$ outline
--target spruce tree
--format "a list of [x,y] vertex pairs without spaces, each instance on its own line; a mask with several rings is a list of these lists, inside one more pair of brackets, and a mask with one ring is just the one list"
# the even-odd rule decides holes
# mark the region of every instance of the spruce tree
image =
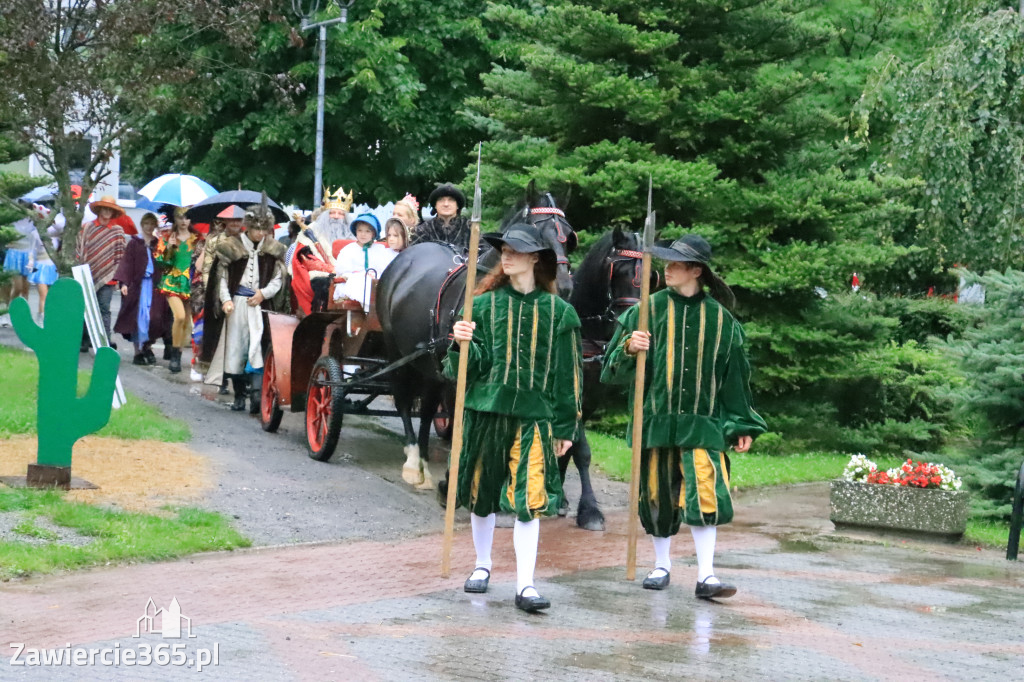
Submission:
[[[844,139],[844,122],[821,104],[822,78],[800,70],[834,35],[828,27],[806,22],[792,2],[773,1],[664,0],[645,3],[595,0],[524,6],[493,4],[484,17],[509,36],[494,46],[495,68],[482,79],[488,94],[469,101],[470,115],[489,138],[485,146],[485,184],[498,205],[513,200],[530,179],[573,197],[569,216],[575,227],[599,234],[616,224],[642,225],[648,173],[654,177],[655,205],[664,238],[686,231],[701,232],[714,246],[716,268],[735,289],[751,349],[758,406],[783,435],[849,449],[863,444],[890,449],[939,443],[946,424],[938,418],[938,435],[911,407],[888,414],[851,414],[845,396],[872,374],[880,375],[873,395],[884,395],[921,369],[898,348],[889,351],[889,337],[900,322],[877,305],[844,298],[853,271],[869,282],[896,268],[913,249],[894,245],[892,233],[910,211],[900,198],[912,183],[867,167],[862,148]],[[843,441],[837,421],[857,436]]]
[[1021,314],[1024,308],[1024,272],[1009,270],[1003,273],[991,273],[983,277],[969,276],[968,281],[981,283],[985,289],[985,305],[972,306],[978,322],[964,331],[962,337],[941,343],[942,349],[958,361],[965,378],[963,386],[955,392],[960,417],[974,426],[976,439],[960,461],[956,469],[981,496],[972,503],[979,515],[996,519],[1009,517],[1012,492],[1024,457],[1024,331]]

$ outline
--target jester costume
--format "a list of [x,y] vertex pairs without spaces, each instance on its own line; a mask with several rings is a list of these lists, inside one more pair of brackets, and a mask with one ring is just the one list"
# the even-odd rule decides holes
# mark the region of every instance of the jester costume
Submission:
[[193,260],[193,256],[199,236],[192,233],[186,241],[176,246],[171,246],[166,239],[161,238],[158,243],[154,255],[154,260],[164,268],[164,273],[157,288],[166,295],[188,300],[191,292],[191,268]]
[[[647,534],[663,537],[677,534],[681,522],[696,526],[725,524],[732,520],[733,510],[729,487],[729,464],[725,449],[742,435],[756,436],[767,430],[764,421],[751,407],[748,364],[742,327],[722,305],[702,292],[689,298],[667,288],[649,297],[651,348],[647,355],[640,492],[640,517]],[[604,362],[602,382],[630,385],[631,400],[637,359],[625,351],[632,332],[638,328],[639,303],[622,314]]]
[[[473,318],[477,325],[469,351],[463,442],[458,479],[457,503],[481,517],[499,511],[513,512],[522,522],[556,513],[563,497],[553,444],[555,439],[575,440],[580,424],[582,379],[580,322],[572,306],[554,295],[538,289],[524,295],[507,285],[474,298]],[[454,379],[458,364],[458,345],[453,345],[445,361],[445,374]]]

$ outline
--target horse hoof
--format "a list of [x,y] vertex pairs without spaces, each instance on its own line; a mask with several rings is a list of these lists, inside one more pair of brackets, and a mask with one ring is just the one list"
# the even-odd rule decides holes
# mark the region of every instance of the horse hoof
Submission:
[[427,470],[425,466],[422,472],[422,481],[414,486],[418,490],[428,491],[436,488],[435,484],[428,470]]
[[590,531],[605,531],[605,521],[602,513],[598,510],[589,510],[587,511],[578,511],[577,520],[578,527]]
[[424,477],[423,473],[419,468],[407,467],[403,467],[402,474],[403,480],[408,484],[414,486],[420,486],[424,481]]
[[557,515],[560,517],[567,517],[569,509],[569,504],[567,499],[563,497],[562,501],[557,511]]

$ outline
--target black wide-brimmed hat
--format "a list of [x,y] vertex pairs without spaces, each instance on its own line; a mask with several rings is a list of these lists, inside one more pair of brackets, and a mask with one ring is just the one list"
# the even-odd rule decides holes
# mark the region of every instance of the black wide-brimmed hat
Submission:
[[711,246],[704,238],[694,234],[687,234],[671,242],[663,240],[657,242],[649,249],[652,256],[662,260],[680,262],[691,262],[710,267],[712,252]]
[[428,204],[434,209],[438,200],[443,197],[448,197],[452,198],[456,201],[459,211],[463,210],[466,204],[466,198],[462,191],[450,183],[439,184],[431,193],[428,199]]
[[505,245],[520,253],[535,253],[548,251],[554,254],[553,249],[544,243],[540,231],[534,226],[523,223],[517,223],[508,227],[504,233],[493,232],[482,235],[482,239],[499,251]]
[[653,257],[667,261],[696,263],[702,267],[701,281],[708,289],[713,297],[727,308],[732,309],[735,304],[735,296],[730,288],[711,268],[712,249],[710,244],[701,236],[694,234],[687,234],[671,242],[666,240],[657,242],[650,248],[650,252]]

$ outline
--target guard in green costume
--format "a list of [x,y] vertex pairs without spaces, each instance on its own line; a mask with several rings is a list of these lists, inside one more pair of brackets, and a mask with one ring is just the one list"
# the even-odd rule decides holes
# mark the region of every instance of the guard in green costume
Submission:
[[725,451],[730,446],[737,452],[747,452],[754,438],[766,431],[766,423],[752,408],[743,329],[727,309],[735,299],[729,287],[710,269],[711,246],[698,235],[686,235],[675,241],[652,246],[653,257],[666,261],[665,274],[666,289],[649,296],[650,332],[638,332],[639,304],[622,314],[604,361],[602,382],[633,385],[638,352],[647,351],[646,383],[644,392],[639,511],[643,527],[653,540],[656,558],[655,567],[642,583],[646,589],[663,589],[669,585],[671,540],[683,522],[691,527],[698,563],[696,596],[707,599],[733,596],[737,589],[714,576],[713,563],[717,526],[732,521],[733,509],[729,486],[729,459]]
[[[476,568],[465,584],[465,592],[486,592],[490,575],[495,513],[500,510],[515,513],[514,544],[517,562],[517,607],[532,613],[550,606],[549,600],[539,595],[533,584],[539,537],[539,517],[557,513],[563,495],[556,458],[568,450],[580,427],[582,383],[580,322],[573,308],[554,293],[557,263],[554,251],[544,245],[537,228],[517,223],[502,233],[489,233],[481,237],[501,252],[500,266],[480,283],[473,304],[473,323],[455,322],[454,341],[470,341],[463,444],[457,483],[457,504],[470,510],[474,543],[477,555]],[[457,374],[459,345],[454,343],[445,361],[445,373],[452,378]]]

